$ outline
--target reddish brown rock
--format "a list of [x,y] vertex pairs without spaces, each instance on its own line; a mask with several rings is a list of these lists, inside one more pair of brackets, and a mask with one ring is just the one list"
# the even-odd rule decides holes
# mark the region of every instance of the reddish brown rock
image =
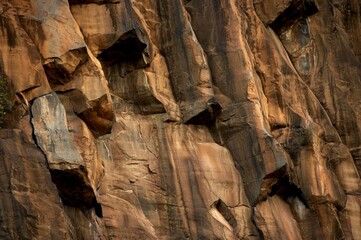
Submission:
[[31,139],[31,129],[28,117],[26,118],[27,124],[22,124],[23,130],[17,129],[0,129],[0,161],[1,167],[0,188],[2,193],[0,203],[1,206],[0,217],[1,226],[0,235],[2,239],[74,239],[74,229],[64,211],[62,203],[55,186],[52,182],[51,178],[44,155],[37,147]]
[[360,238],[361,234],[359,226],[360,226],[360,219],[361,207],[360,209],[361,204],[360,201],[361,201],[359,196],[355,196],[349,195],[351,196],[348,196],[346,205],[344,210],[342,212],[341,210],[340,219],[341,223],[345,233],[346,238],[349,239],[356,239]]
[[[214,142],[207,129],[179,124],[172,124],[162,123],[159,118],[154,120],[149,117],[125,113],[117,115],[117,122],[113,127],[112,134],[107,137],[103,136],[98,142],[104,160],[106,176],[100,189],[100,201],[104,210],[105,225],[107,229],[119,228],[123,229],[117,237],[127,237],[131,228],[140,225],[143,230],[149,238],[163,238],[170,236],[177,238],[183,238],[190,237],[194,239],[228,236],[227,238],[239,238],[250,237],[258,234],[251,222],[251,209],[243,189],[242,179],[233,164],[231,156],[228,151]],[[128,223],[114,220],[126,217],[130,214],[138,216],[138,221],[133,220],[135,225],[128,226]],[[114,205],[116,201],[123,203],[113,211],[108,210],[110,202]],[[197,226],[197,221],[202,221],[205,225]]]
[[[125,1],[124,2],[99,4],[97,3],[83,4],[71,5],[71,12],[79,26],[82,32],[86,42],[91,51],[97,56],[117,42],[121,35],[134,29],[131,16],[128,12]],[[71,0],[69,4],[73,4]]]
[[41,149],[46,158],[52,179],[57,186],[60,195],[64,203],[68,205],[88,208],[97,207],[95,191],[99,184],[100,179],[103,173],[102,164],[98,158],[94,140],[92,134],[85,124],[75,117],[68,116],[71,125],[68,125],[66,114],[64,107],[55,93],[54,93],[37,98],[34,102],[31,108],[32,120],[32,125],[34,129],[34,134],[37,146]]
[[35,44],[24,29],[22,28],[20,19],[14,7],[7,1],[2,1],[0,8],[1,15],[0,18],[1,29],[0,38],[0,48],[1,52],[0,65],[1,71],[7,78],[16,92],[23,96],[25,103],[41,95],[49,93],[51,90],[44,71],[41,57]]
[[296,220],[294,219],[291,208],[289,207],[287,203],[277,196],[272,197],[262,203],[257,205],[255,209],[255,221],[257,225],[261,230],[263,234],[265,239],[302,239],[301,233]]
[[360,3],[356,0],[247,0],[191,1],[79,0],[43,1],[5,0],[0,3],[0,75],[3,83],[0,87],[0,134],[0,162],[3,166],[0,183],[3,193],[0,197],[0,238],[9,239],[359,239],[361,182],[360,178],[361,154],[360,23]]

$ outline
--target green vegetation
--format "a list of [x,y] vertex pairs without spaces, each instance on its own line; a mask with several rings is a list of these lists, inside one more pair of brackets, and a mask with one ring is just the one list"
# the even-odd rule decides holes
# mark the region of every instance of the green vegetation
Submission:
[[4,74],[0,72],[0,128],[3,121],[3,119],[6,113],[6,112],[11,110],[11,102],[9,99],[9,84],[7,78]]

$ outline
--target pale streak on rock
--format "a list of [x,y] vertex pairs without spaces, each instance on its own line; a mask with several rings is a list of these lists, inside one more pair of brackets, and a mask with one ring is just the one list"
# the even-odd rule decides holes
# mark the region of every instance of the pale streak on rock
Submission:
[[66,119],[66,113],[62,104],[55,93],[52,93],[35,99],[31,109],[32,111],[32,124],[34,128],[34,133],[36,138],[37,144],[46,156],[50,168],[59,170],[64,169],[80,168],[80,166],[84,166],[84,162],[81,156],[75,147],[70,135],[68,131],[68,127]]
[[278,196],[274,196],[257,205],[255,209],[255,221],[257,225],[261,230],[263,234],[265,239],[281,239],[279,240],[296,239],[300,240],[304,238],[302,238],[301,233],[296,221],[293,216],[292,211],[288,204],[279,197]]
[[[83,127],[82,138],[74,140],[81,129],[76,129],[77,126],[72,121],[70,127],[67,122],[66,113],[63,105],[55,93],[36,98],[31,108],[32,114],[32,123],[37,146],[40,148],[46,157],[49,169],[52,175],[52,179],[57,186],[59,193],[64,203],[71,206],[82,206],[87,209],[98,206],[96,199],[96,189],[99,185],[100,178],[102,175],[102,165],[97,156],[94,142],[92,142],[92,135],[84,124]],[[89,157],[82,147],[86,146],[91,154]],[[87,134],[90,139],[88,141],[85,139]],[[72,136],[68,131],[73,131]],[[82,156],[85,156],[85,162]],[[73,182],[77,182],[76,186]],[[80,153],[77,148],[80,148]]]

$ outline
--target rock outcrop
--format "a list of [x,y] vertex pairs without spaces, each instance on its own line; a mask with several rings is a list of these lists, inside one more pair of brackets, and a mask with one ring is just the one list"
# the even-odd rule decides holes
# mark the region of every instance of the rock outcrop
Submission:
[[357,0],[221,0],[217,1],[195,0],[123,0],[50,0],[3,0],[0,4],[0,164],[0,239],[361,239],[361,47],[361,3]]

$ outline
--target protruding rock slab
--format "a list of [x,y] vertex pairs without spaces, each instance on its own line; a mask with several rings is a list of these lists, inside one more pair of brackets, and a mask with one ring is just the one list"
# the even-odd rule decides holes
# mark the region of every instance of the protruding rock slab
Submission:
[[78,117],[73,113],[67,112],[67,119],[69,132],[75,146],[77,150],[80,154],[84,162],[87,174],[89,179],[90,185],[96,189],[99,185],[102,178],[104,174],[104,168],[103,163],[98,156],[98,152],[96,146],[95,139],[93,135],[85,123]]
[[[55,84],[61,84],[69,81],[71,74],[75,71],[77,67],[83,64],[88,58],[85,42],[79,29],[70,11],[68,2],[64,0],[58,1],[53,1],[41,2],[36,0],[24,1],[18,0],[12,2],[13,6],[17,9],[17,13],[25,30],[34,42],[42,57],[44,66],[50,81]],[[62,41],[59,40],[59,34],[61,34]]]
[[[74,101],[74,110],[79,114],[85,112],[95,112],[101,121],[106,123],[97,124],[95,131],[100,134],[108,133],[109,129],[109,124],[112,120],[112,102],[106,80],[100,63],[93,55],[86,44],[82,33],[70,10],[69,4],[67,0],[42,2],[34,0],[27,1],[17,0],[10,2],[16,10],[17,18],[23,29],[13,29],[10,26],[11,33],[19,32],[24,40],[22,44],[27,48],[33,44],[27,43],[32,41],[37,49],[29,51],[27,59],[34,59],[34,66],[40,56],[44,68],[37,69],[34,71],[29,70],[29,74],[34,72],[38,73],[27,82],[37,82],[38,85],[32,84],[29,88],[39,87],[42,83],[42,77],[45,77],[44,70],[47,78],[46,84],[51,86],[53,91],[60,92],[73,91],[73,98],[81,99],[81,103]],[[101,106],[97,103],[103,98]],[[107,108],[104,107],[105,100],[108,104]],[[16,82],[16,86],[22,81],[22,80]],[[14,25],[14,21],[10,23]],[[91,128],[94,126],[89,124]]]
[[66,119],[66,113],[64,107],[55,93],[52,93],[35,99],[31,109],[32,113],[32,123],[34,127],[34,132],[36,139],[38,145],[46,156],[50,169],[59,170],[78,168],[84,166],[84,162],[76,148],[70,136]]
[[[132,19],[126,8],[126,1],[119,1],[115,3],[105,4],[92,3],[72,5],[71,7],[71,11],[83,34],[87,45],[96,57],[97,56],[110,47],[118,40],[121,35],[133,29]],[[74,1],[69,0],[70,4]]]
[[91,184],[88,178],[87,172],[83,158],[78,151],[70,134],[66,119],[66,113],[63,105],[55,93],[53,93],[38,98],[34,100],[31,110],[32,114],[32,122],[37,145],[43,152],[46,157],[53,181],[57,185],[59,193],[65,204],[79,206],[83,206],[89,208],[93,206],[96,202],[95,195]]
[[29,36],[22,27],[20,20],[15,14],[15,10],[9,2],[5,1],[1,1],[0,7],[4,6],[0,11],[1,12],[0,17],[0,64],[1,72],[7,76],[15,92],[22,94],[26,101],[29,101],[40,95],[47,94],[51,91],[47,78],[42,65],[42,60],[40,55],[36,46]]
[[[123,100],[125,103],[130,104],[134,106],[134,112],[138,112],[144,114],[161,113],[165,112],[163,105],[152,95],[152,90],[149,84],[148,76],[146,74],[144,70],[136,70],[122,77],[112,71],[110,82],[110,86],[116,96]],[[117,69],[112,68],[116,71]]]

